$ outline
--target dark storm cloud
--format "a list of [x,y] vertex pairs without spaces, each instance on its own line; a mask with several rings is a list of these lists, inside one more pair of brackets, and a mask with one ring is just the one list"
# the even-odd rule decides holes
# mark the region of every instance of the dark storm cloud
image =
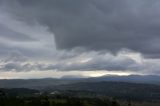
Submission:
[[[159,12],[160,8],[160,0],[0,0],[0,57],[4,57],[0,61],[0,71],[12,71],[16,72],[23,71],[44,71],[48,70],[67,71],[97,71],[101,70],[114,71],[119,71],[141,73],[158,73],[160,61],[159,62],[160,54],[160,47],[159,49],[160,41],[160,16]],[[151,57],[146,59],[144,56]],[[158,57],[158,60],[154,59]]]
[[58,48],[63,49],[72,49],[76,47],[81,47],[94,50],[108,50],[114,52],[118,51],[123,48],[134,50],[142,53],[150,57],[159,57],[160,49],[158,46],[160,41],[160,16],[159,12],[160,8],[160,1],[158,0],[97,0],[39,0],[18,0],[14,1],[5,1],[7,6],[7,11],[9,11],[13,14],[15,18],[31,23],[35,21],[39,22],[40,24],[48,26],[55,35],[56,43]]

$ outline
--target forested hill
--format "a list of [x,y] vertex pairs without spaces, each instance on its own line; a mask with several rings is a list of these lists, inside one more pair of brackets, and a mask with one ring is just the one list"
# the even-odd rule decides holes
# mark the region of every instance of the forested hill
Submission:
[[10,89],[0,88],[0,97],[3,96],[10,96],[8,97],[13,96],[13,97],[18,96],[32,96],[36,94],[36,93],[40,93],[39,92],[38,90],[23,88],[14,88]]
[[81,91],[87,91],[96,93],[96,94],[108,96],[120,98],[129,98],[143,100],[141,99],[147,100],[156,99],[160,99],[160,87],[159,85],[145,84],[130,83],[120,82],[108,82],[104,81],[102,82],[82,82],[74,84],[70,84],[51,87],[46,88],[47,91],[60,90],[64,90]]

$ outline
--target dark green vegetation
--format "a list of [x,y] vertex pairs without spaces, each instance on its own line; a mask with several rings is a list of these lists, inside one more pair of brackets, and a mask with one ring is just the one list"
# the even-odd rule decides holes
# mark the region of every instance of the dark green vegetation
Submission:
[[[0,106],[160,106],[160,87],[159,85],[147,84],[134,83],[118,82],[98,81],[96,82],[81,82],[65,84],[55,85],[49,86],[39,89],[17,88],[1,88],[0,91]],[[112,99],[115,98],[117,99]]]
[[67,96],[82,97],[92,97],[103,96],[114,97],[120,99],[127,100],[125,99],[130,99],[138,101],[155,101],[160,100],[160,87],[159,85],[145,84],[132,83],[120,82],[110,82],[102,81],[100,82],[83,82],[68,84],[56,85],[52,86],[48,86],[37,90],[24,88],[20,88],[4,89],[0,89],[2,91],[6,92],[7,95],[14,96],[31,96],[36,94],[40,94],[54,95],[51,93],[58,94],[56,93]]
[[[0,91],[0,106],[160,106],[160,103],[158,102],[140,102],[128,100],[126,101],[119,100],[112,98],[106,97],[106,96],[88,97],[74,97],[70,95],[66,96],[65,96],[62,94],[56,95],[52,95],[44,94],[40,95],[24,96],[11,96],[7,95],[2,91]],[[31,93],[30,91],[29,94]]]
[[61,96],[54,97],[41,96],[37,97],[32,97],[24,98],[20,97],[22,98],[11,97],[13,98],[8,97],[0,98],[0,106],[120,106],[120,105],[116,100],[112,100],[105,98],[84,98],[68,97],[59,97]]
[[0,97],[3,96],[7,97],[6,96],[12,97],[19,96],[23,96],[27,97],[28,96],[32,96],[37,93],[39,93],[39,91],[38,90],[23,88],[17,88],[7,89],[1,88],[0,91]]
[[[141,84],[132,83],[118,82],[80,82],[82,83],[70,84],[65,85],[50,87],[46,88],[45,91],[47,91],[51,92],[56,90],[67,91],[73,91],[69,93],[75,96],[84,95],[91,95],[89,96],[98,95],[104,96],[115,97],[121,99],[130,99],[138,101],[155,101],[160,100],[160,87],[159,85]],[[83,93],[86,91],[86,94]]]

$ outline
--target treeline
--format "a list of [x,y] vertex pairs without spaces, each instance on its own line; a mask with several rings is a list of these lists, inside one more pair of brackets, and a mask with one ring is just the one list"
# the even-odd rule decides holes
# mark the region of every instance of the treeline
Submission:
[[[101,82],[82,82],[73,84],[63,85],[46,89],[46,91],[62,90],[67,91],[74,91],[74,93],[70,92],[70,94],[76,95],[77,94],[78,96],[85,93],[85,95],[89,95],[93,94],[98,95],[111,97],[115,97],[119,99],[127,100],[130,99],[136,101],[159,101],[160,99],[160,87],[159,85],[143,84],[130,83],[120,82],[108,82],[105,81]],[[87,92],[84,92],[85,90]],[[82,90],[83,92],[81,92]]]
[[49,97],[45,96],[45,97],[40,96],[38,97],[34,97],[22,98],[14,97],[0,98],[0,106],[120,106],[118,102],[115,100],[113,100],[105,98],[83,98],[67,97]]
[[14,96],[12,97],[19,96],[32,96],[37,93],[39,93],[39,91],[38,90],[23,88],[9,88],[11,89],[4,88],[0,88],[0,97],[5,95],[6,96],[10,96],[8,97]]

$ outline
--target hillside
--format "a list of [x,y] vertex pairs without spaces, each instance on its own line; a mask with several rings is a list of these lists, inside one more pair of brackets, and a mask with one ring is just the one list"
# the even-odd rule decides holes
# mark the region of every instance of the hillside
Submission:
[[[59,86],[48,87],[44,90],[52,92],[56,90],[65,91],[69,90],[73,91],[78,91],[77,92],[79,96],[79,91],[83,91],[93,92],[93,93],[98,95],[114,97],[124,99],[122,98],[126,99],[143,100],[156,100],[160,99],[160,95],[159,97],[160,91],[160,87],[159,85],[143,84],[132,83],[118,82],[108,82],[105,81],[101,82],[82,82],[74,84],[61,85]],[[76,96],[76,93],[74,92],[75,94]]]
[[59,79],[50,78],[38,79],[11,79],[5,80],[7,79],[1,79],[0,82],[0,88],[18,88],[16,87],[23,88],[27,88],[38,89],[40,90],[48,86],[54,86],[68,84],[72,84],[80,82],[95,82],[108,81],[121,82],[138,83],[151,84],[160,85],[160,76],[152,75],[140,76],[142,75],[130,75],[128,76],[105,76],[99,77],[83,78],[79,78],[67,77],[63,77]]

